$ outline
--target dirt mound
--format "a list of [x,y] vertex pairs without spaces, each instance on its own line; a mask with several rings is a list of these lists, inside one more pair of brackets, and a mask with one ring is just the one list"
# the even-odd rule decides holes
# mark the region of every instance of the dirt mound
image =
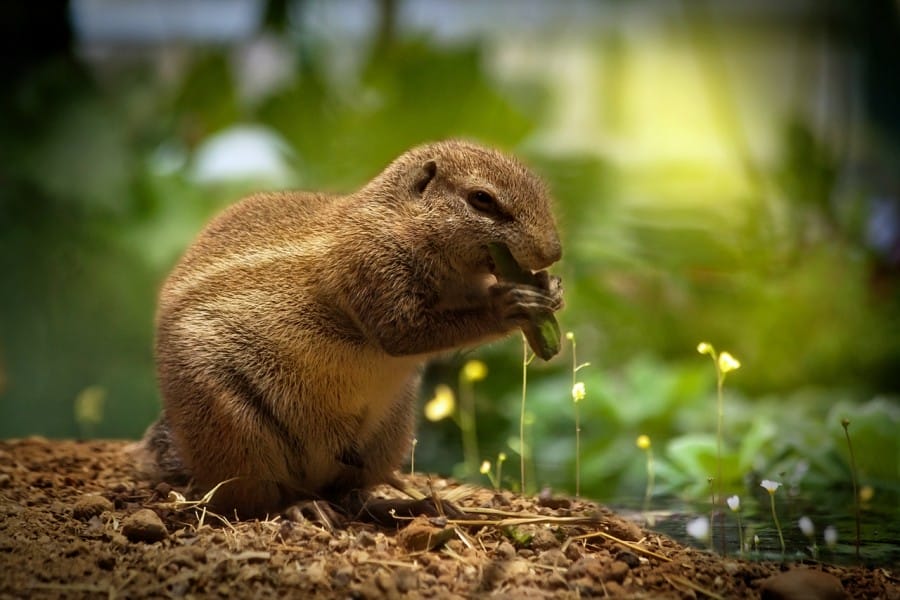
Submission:
[[[29,439],[0,442],[0,597],[5,598],[283,597],[440,598],[495,596],[513,598],[643,597],[652,598],[740,598],[791,597],[791,587],[840,594],[841,587],[850,597],[900,599],[897,578],[888,570],[746,562],[684,547],[666,537],[643,529],[593,504],[565,499],[524,498],[514,494],[464,486],[442,479],[408,478],[413,486],[450,498],[473,517],[464,521],[417,519],[403,529],[391,530],[356,522],[333,527],[319,519],[308,520],[299,509],[264,521],[229,522],[176,499],[167,485],[154,487],[133,477],[121,442],[76,442]],[[779,586],[788,588],[788,596],[780,595]]]

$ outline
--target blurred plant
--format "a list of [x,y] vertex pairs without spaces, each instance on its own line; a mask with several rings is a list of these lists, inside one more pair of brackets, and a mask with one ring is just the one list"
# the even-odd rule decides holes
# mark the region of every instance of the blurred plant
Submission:
[[653,454],[651,444],[651,440],[649,436],[642,434],[637,438],[636,443],[637,447],[645,451],[647,461],[646,465],[647,473],[647,481],[644,498],[643,507],[645,518],[652,527],[653,523],[648,518],[648,514],[654,483],[654,471]]
[[83,390],[76,396],[74,404],[74,417],[80,433],[81,439],[90,439],[94,434],[94,428],[103,421],[104,405],[107,394],[106,389],[100,386],[94,385],[88,387]]
[[496,472],[493,471],[491,462],[487,459],[482,462],[480,469],[480,473],[486,476],[490,482],[493,489],[499,491],[502,483],[502,466],[507,457],[505,453],[501,452],[498,455],[496,463]]
[[481,474],[486,476],[494,489],[497,489],[497,483],[493,476],[492,467],[491,462],[486,459],[482,461],[479,471]]
[[686,532],[692,537],[702,542],[708,542],[710,535],[710,524],[707,517],[698,517],[686,523]]
[[579,402],[585,398],[585,383],[577,381],[577,372],[581,369],[590,365],[589,362],[578,364],[577,359],[577,352],[575,336],[574,332],[570,331],[566,333],[566,339],[570,341],[572,346],[572,386],[571,391],[574,407],[575,429],[575,437],[576,441],[575,450],[575,496],[580,497],[581,447],[581,432],[580,421]]
[[526,494],[526,472],[527,450],[525,439],[526,411],[527,383],[527,370],[529,365],[535,356],[530,350],[527,338],[522,334],[523,353],[522,366],[522,388],[519,421],[519,440],[520,468],[520,493]]
[[478,444],[476,426],[474,391],[474,383],[485,379],[487,375],[487,367],[481,360],[469,360],[464,364],[459,377],[459,393],[460,397],[459,410],[459,423],[462,434],[464,460],[467,474],[472,475],[478,472]]
[[727,498],[726,502],[731,511],[736,515],[738,527],[739,554],[743,554],[743,531],[742,527],[740,498],[736,495],[733,495]]
[[838,539],[838,533],[836,527],[829,525],[825,527],[823,535],[826,546],[831,550],[833,550],[836,548]]
[[415,475],[415,453],[416,447],[418,443],[418,439],[415,437],[413,437],[411,442],[410,461],[410,475],[413,476]]
[[771,511],[776,528],[778,533],[781,546],[782,555],[785,554],[786,549],[781,527],[777,516],[774,497],[777,490],[781,485],[781,483],[770,480],[763,480],[760,484],[769,494],[771,505]]
[[496,473],[497,489],[499,489],[502,485],[502,467],[507,458],[506,453],[502,452],[498,452]]
[[860,499],[858,489],[858,480],[856,462],[849,432],[850,421],[846,418],[842,418],[841,424],[845,433],[850,459],[851,477],[853,490],[855,517],[855,543],[856,555],[857,561],[860,557],[861,531]]
[[[730,372],[739,369],[740,363],[728,352],[723,352],[718,355],[712,345],[706,342],[701,342],[697,347],[698,353],[709,355],[713,361],[717,375],[717,460],[716,495],[714,506],[722,505],[722,455],[724,407],[723,396],[723,388],[726,375]],[[720,524],[722,550],[724,555],[725,551],[724,520]]]
[[801,516],[798,522],[798,526],[804,536],[808,538],[810,542],[809,549],[813,559],[818,559],[818,548],[815,537],[815,528],[811,519],[807,516]]
[[425,417],[430,421],[436,422],[448,417],[453,416],[456,408],[456,403],[455,396],[452,389],[445,384],[438,384],[435,388],[434,396],[426,403],[424,411]]

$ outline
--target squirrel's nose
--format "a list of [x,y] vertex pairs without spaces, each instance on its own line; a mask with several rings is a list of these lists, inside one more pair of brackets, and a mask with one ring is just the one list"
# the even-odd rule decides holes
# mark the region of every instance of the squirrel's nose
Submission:
[[562,249],[560,241],[556,234],[552,233],[537,249],[538,258],[542,264],[537,268],[545,268],[560,260],[562,256]]

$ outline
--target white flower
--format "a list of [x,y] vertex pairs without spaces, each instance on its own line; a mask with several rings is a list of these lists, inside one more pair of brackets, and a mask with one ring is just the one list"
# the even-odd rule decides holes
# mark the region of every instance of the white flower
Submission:
[[572,397],[574,402],[578,402],[584,399],[586,394],[585,385],[583,382],[578,382],[573,385],[572,391]]
[[824,539],[826,544],[829,548],[833,548],[837,545],[838,535],[837,531],[835,527],[829,524],[824,530]]
[[699,517],[689,521],[686,525],[686,530],[689,535],[699,540],[706,540],[709,535],[709,520],[705,517]]
[[730,509],[734,512],[738,512],[740,509],[740,499],[738,495],[734,495],[727,498],[726,502]]
[[798,525],[801,531],[805,536],[809,537],[813,537],[815,533],[814,525],[810,518],[806,516],[802,516],[798,521]]
[[767,490],[770,494],[774,494],[781,485],[781,483],[776,481],[768,480],[762,480],[760,485]]

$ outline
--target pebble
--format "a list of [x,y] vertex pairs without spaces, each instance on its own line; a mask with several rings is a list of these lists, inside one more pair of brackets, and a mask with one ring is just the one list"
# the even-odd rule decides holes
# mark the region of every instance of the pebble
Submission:
[[94,517],[101,515],[104,511],[110,511],[114,510],[114,506],[112,502],[106,498],[98,495],[85,495],[78,500],[73,507],[73,517],[82,521],[87,521]]
[[604,579],[607,581],[614,581],[618,583],[622,583],[630,571],[628,564],[620,560],[616,560],[611,564],[609,568],[604,574]]
[[141,509],[125,518],[122,522],[122,533],[130,542],[141,542],[154,543],[167,538],[168,532],[159,516],[153,511],[149,509]]
[[516,555],[516,551],[514,547],[508,541],[503,541],[497,546],[496,553],[500,558],[508,560],[512,558]]
[[761,600],[844,600],[848,597],[839,579],[831,574],[806,568],[799,568],[786,571],[765,580],[761,587]]

